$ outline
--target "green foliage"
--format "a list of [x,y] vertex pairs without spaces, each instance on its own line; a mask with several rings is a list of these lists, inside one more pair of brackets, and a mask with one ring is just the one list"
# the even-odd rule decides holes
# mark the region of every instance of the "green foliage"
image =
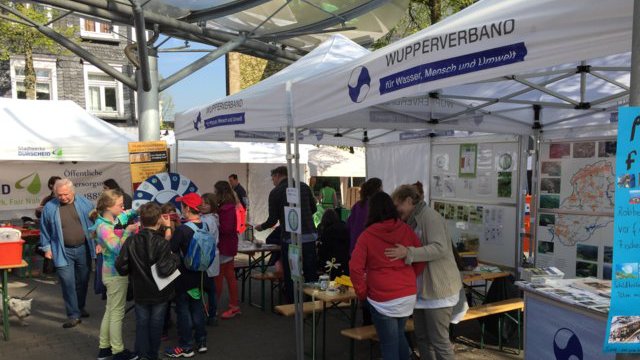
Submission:
[[[33,53],[60,54],[65,50],[33,27],[24,24],[25,20],[3,9],[0,13],[0,60],[8,60],[11,55],[22,55],[25,59],[25,86],[28,99],[35,99],[36,74],[33,64]],[[31,21],[41,25],[45,24],[58,15],[58,10],[31,3],[1,0],[2,4],[13,8]],[[63,19],[62,24],[54,24],[54,30],[66,37],[72,38],[77,30],[74,26],[67,26],[67,22]]]
[[390,32],[375,42],[373,46],[374,49],[381,48],[391,43],[408,36],[433,24],[448,16],[457,12],[467,7],[475,2],[475,0],[410,0],[409,6],[406,14]]

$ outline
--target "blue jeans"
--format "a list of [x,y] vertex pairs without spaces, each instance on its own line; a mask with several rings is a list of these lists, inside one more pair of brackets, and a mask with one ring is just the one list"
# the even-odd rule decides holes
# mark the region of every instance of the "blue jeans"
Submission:
[[151,360],[157,360],[160,346],[162,329],[166,310],[168,303],[158,304],[135,304],[136,324],[136,329],[135,352],[141,357],[145,357]]
[[79,319],[81,316],[81,309],[85,309],[90,271],[89,252],[86,244],[75,248],[65,247],[64,249],[68,262],[68,266],[57,267],[56,269],[60,282],[67,315],[68,319]]
[[[317,266],[316,241],[311,241],[302,244],[302,250],[301,248],[303,265],[302,269],[305,283],[318,281]],[[290,238],[282,243],[281,251],[282,253],[282,261],[284,274],[285,290],[288,299],[288,301],[293,302],[294,298],[293,292],[293,282],[291,278],[291,272],[288,259],[288,251]]]
[[199,343],[206,340],[205,316],[203,304],[201,299],[197,300],[194,299],[185,292],[183,292],[175,296],[177,323],[179,342],[179,346],[185,348],[192,347],[194,344],[193,330],[195,330],[195,341]]
[[207,292],[207,300],[208,306],[207,310],[209,319],[210,318],[215,318],[216,316],[217,311],[216,288],[214,278],[207,277],[209,284],[209,289]]
[[410,355],[409,345],[405,336],[405,325],[408,317],[396,318],[380,314],[373,306],[369,306],[371,316],[379,338],[382,357],[383,360],[408,360]]

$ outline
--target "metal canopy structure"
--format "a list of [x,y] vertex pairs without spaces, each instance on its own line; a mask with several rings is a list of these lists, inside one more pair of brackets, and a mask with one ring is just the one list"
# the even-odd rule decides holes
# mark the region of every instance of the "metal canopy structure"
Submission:
[[[1,15],[3,19],[17,22],[34,28],[137,92],[141,140],[155,140],[159,138],[158,92],[164,90],[229,52],[234,51],[282,63],[292,63],[321,43],[332,33],[339,32],[362,45],[368,45],[385,34],[400,20],[408,5],[408,0],[334,0],[330,1],[310,0],[207,0],[203,1],[153,0],[34,0],[34,2],[65,10],[62,15],[46,24],[39,24],[17,12],[13,7],[0,4],[1,9],[16,17]],[[118,71],[77,44],[59,34],[48,25],[72,13],[92,18],[105,19],[115,24],[135,27],[135,42],[127,47],[125,53],[136,68],[136,75],[131,77]],[[158,48],[165,43],[155,44],[160,34],[170,37],[210,45],[216,48],[191,64],[162,80],[157,79]],[[149,40],[145,30],[153,31]]]

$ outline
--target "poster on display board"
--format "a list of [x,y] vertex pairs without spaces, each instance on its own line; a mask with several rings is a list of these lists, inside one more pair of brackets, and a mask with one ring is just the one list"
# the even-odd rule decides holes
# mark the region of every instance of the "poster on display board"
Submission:
[[166,141],[146,141],[144,142],[131,142],[128,144],[131,173],[131,178],[133,189],[137,189],[139,185],[152,175],[169,171],[169,159]]
[[[496,142],[488,142],[470,144],[434,143],[432,147],[432,156],[430,176],[430,196],[437,199],[452,198],[473,202],[496,201],[516,204],[518,167],[518,143],[510,141]],[[463,173],[463,167],[468,169],[468,173]]]
[[616,141],[612,137],[594,140],[547,142],[542,144],[540,154],[539,201],[539,212],[537,222],[537,241],[536,266],[541,267],[555,266],[565,273],[567,277],[596,277],[611,280],[612,268],[612,241],[615,180],[614,167],[616,152]]
[[48,180],[52,175],[70,179],[75,185],[76,193],[86,197],[94,203],[103,190],[103,183],[106,179],[113,178],[128,191],[126,184],[130,184],[129,167],[127,163],[120,163],[82,162],[77,163],[69,162],[60,163],[52,162],[24,161],[8,161],[2,163],[3,170],[0,174],[0,216],[5,219],[16,218],[23,216],[34,216],[33,210],[38,207],[41,199],[50,194],[47,184]]
[[640,107],[620,107],[619,113],[617,153],[615,168],[616,181],[615,188],[615,209],[613,238],[613,272],[610,308],[604,344],[604,351],[620,353],[640,353],[640,312],[638,305],[640,298],[640,275],[639,271],[640,251],[640,187],[637,180],[640,173]]

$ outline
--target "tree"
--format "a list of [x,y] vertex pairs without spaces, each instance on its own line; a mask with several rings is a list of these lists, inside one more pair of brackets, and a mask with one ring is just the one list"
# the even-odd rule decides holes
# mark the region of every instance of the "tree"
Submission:
[[[49,54],[59,54],[65,51],[62,47],[16,16],[7,11],[0,12],[0,60],[8,60],[11,55],[23,55],[25,60],[25,67],[24,72],[25,78],[24,83],[27,99],[36,99],[36,74],[33,61],[34,52],[41,52]],[[32,21],[39,24],[46,24],[57,15],[58,11],[44,6],[29,3],[13,1],[0,1],[2,4],[13,8]],[[77,29],[73,26],[67,26],[65,20],[64,25],[54,27],[60,34],[67,37],[72,37],[75,33]]]
[[431,25],[436,23],[442,19],[461,10],[474,3],[476,0],[410,0],[409,6],[406,14],[390,32],[375,42],[373,47],[376,49],[383,47],[395,41],[410,35]]
[[161,129],[169,129],[173,128],[173,123],[175,115],[175,108],[174,103],[172,97],[168,91],[164,91],[159,94],[160,114]]

